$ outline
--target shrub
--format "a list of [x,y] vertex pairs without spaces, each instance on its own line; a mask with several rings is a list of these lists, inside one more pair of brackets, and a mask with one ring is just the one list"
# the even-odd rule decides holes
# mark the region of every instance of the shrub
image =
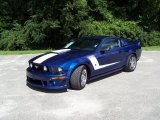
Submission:
[[0,49],[3,50],[13,50],[30,49],[44,49],[45,43],[47,38],[47,34],[50,29],[53,29],[59,27],[57,21],[48,21],[44,20],[41,22],[39,22],[39,23],[28,20],[25,24],[26,25],[22,26],[21,25],[16,23],[12,29],[10,30],[4,30],[0,35]]
[[95,35],[99,35],[116,36],[126,38],[132,41],[136,40],[140,40],[142,44],[142,46],[151,46],[160,45],[160,33],[158,32],[153,32],[149,33],[145,32],[142,28],[138,26],[138,23],[131,21],[126,21],[116,20],[113,22],[109,22],[111,23],[104,21],[95,21],[89,20],[91,21],[82,21],[80,24],[80,28],[79,36]]
[[150,32],[148,41],[148,45],[151,46],[160,46],[160,33],[155,31],[151,31],[153,32]]
[[21,27],[19,24],[15,24],[15,27],[13,29],[9,30],[5,30],[1,33],[0,42],[0,49],[5,50],[16,50],[27,49],[26,44],[26,37],[23,33],[22,25]]

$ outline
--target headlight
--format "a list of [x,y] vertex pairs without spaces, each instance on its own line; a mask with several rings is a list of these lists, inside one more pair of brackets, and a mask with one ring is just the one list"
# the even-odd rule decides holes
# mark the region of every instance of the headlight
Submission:
[[32,63],[29,64],[30,68],[34,67],[33,66]]
[[47,71],[47,67],[45,65],[43,68],[44,71]]
[[52,67],[53,73],[58,74],[62,74],[63,73],[63,69],[59,67],[54,66]]

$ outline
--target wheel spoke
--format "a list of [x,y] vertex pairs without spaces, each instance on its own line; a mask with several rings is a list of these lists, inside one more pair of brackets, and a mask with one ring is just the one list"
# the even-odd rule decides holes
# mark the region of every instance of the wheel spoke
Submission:
[[130,62],[130,67],[132,70],[135,69],[136,65],[136,58],[135,57],[131,57],[130,60],[129,64]]
[[85,68],[82,72],[81,77],[81,86],[85,86],[87,79],[87,72]]

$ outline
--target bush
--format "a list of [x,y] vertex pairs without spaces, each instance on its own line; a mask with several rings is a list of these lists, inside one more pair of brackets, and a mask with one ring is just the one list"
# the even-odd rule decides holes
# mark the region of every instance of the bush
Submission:
[[0,35],[0,49],[3,50],[16,50],[33,49],[44,49],[45,47],[45,43],[48,43],[45,41],[47,38],[47,34],[50,29],[58,28],[58,22],[56,21],[49,21],[43,20],[43,21],[39,23],[28,20],[25,24],[26,25],[22,26],[21,25],[16,23],[12,29],[10,30],[4,30]]
[[[31,21],[26,22],[24,26],[23,27],[19,24],[14,24],[14,28],[10,30],[5,30],[1,33],[0,40],[0,49],[5,50],[10,50],[39,49],[44,49],[46,44],[46,48],[51,44],[56,43],[57,39],[53,39],[49,44],[48,35],[49,31],[59,27],[58,25],[59,23],[55,21],[54,22],[50,21],[43,20],[43,21],[39,23]],[[124,21],[119,20],[115,20],[111,22],[101,21],[94,21],[92,19],[84,21],[81,21],[79,25],[79,36],[100,35],[116,36],[126,38],[132,41],[136,40],[140,40],[142,44],[142,46],[156,46],[160,45],[160,33],[155,31],[149,33],[145,32],[142,28],[138,26],[138,23],[131,21],[126,22]]]
[[0,42],[0,49],[5,50],[18,50],[27,49],[26,42],[26,37],[23,33],[23,31],[22,26],[21,26],[18,24],[16,24],[14,28],[10,30],[5,30],[1,33]]
[[115,20],[114,22],[110,23],[109,23],[105,21],[95,21],[89,20],[91,21],[83,21],[80,23],[80,27],[81,29],[79,33],[79,36],[96,35],[102,35],[113,36],[122,37],[132,41],[138,40],[141,41],[143,47],[144,46],[151,46],[160,45],[160,33],[158,32],[153,32],[149,33],[145,32],[142,28],[138,26],[138,23],[131,21],[127,21],[127,22],[119,20]]
[[154,31],[150,32],[150,33],[148,41],[148,45],[151,46],[160,46],[160,33],[155,31]]

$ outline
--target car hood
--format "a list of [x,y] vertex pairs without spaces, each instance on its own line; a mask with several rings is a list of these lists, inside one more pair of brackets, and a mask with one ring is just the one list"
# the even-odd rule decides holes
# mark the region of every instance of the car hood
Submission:
[[60,65],[70,61],[73,60],[86,56],[87,56],[93,53],[92,51],[76,50],[66,49],[62,49],[60,50],[54,51],[44,54],[38,56],[30,60],[30,62],[37,63],[37,64],[52,65]]

